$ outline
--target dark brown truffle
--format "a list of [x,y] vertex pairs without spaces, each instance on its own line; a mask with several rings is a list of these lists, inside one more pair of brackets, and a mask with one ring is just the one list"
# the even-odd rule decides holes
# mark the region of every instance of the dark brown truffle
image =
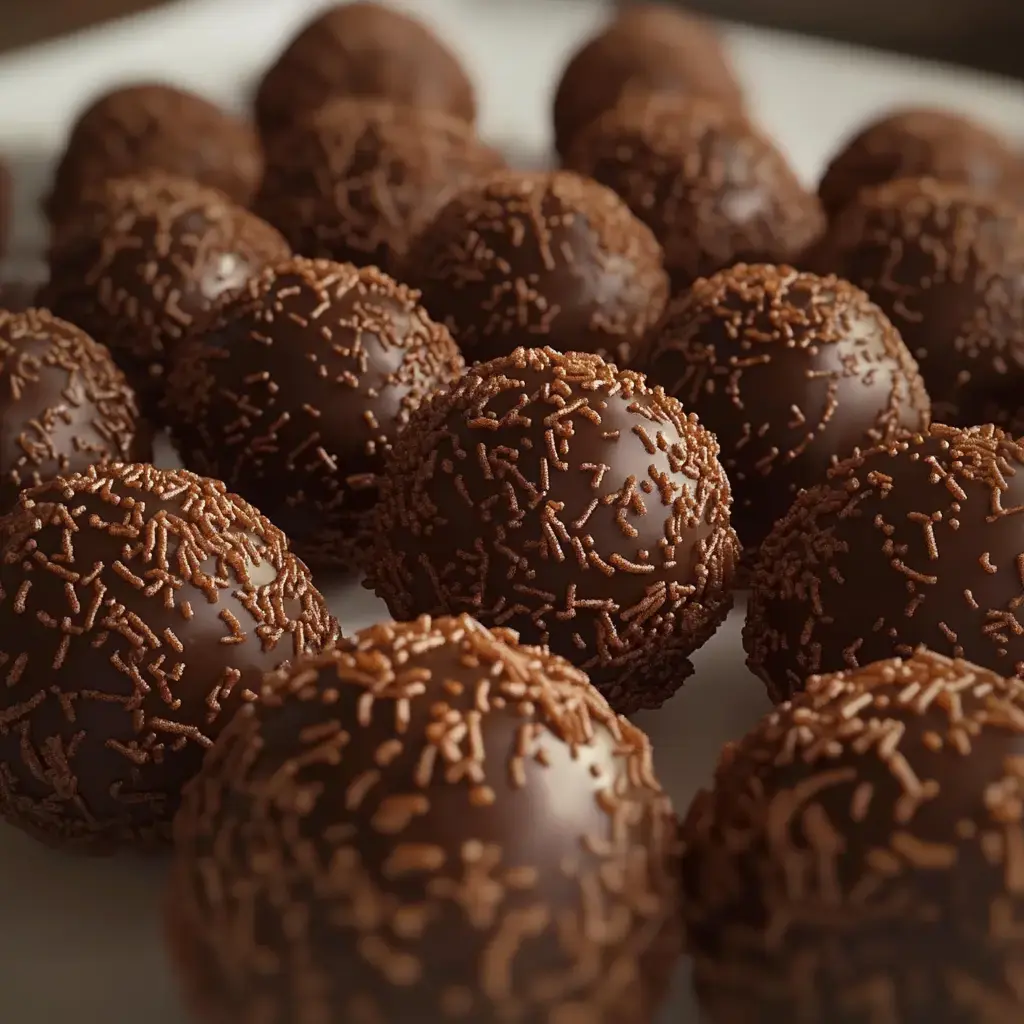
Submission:
[[472,123],[476,114],[474,89],[458,59],[422,21],[375,2],[354,2],[334,5],[303,27],[262,79],[255,100],[256,119],[262,132],[268,138],[337,97],[386,98],[398,103],[441,111]]
[[290,130],[281,132],[269,148],[267,172],[253,210],[280,229],[296,252],[305,256],[392,268],[405,253],[412,238],[459,188],[504,165],[500,154],[478,140],[470,124],[439,111],[398,105],[387,100],[337,99]]
[[1020,975],[1024,942],[1017,924],[1024,910],[1019,881],[1024,835],[1024,683],[926,651],[909,659],[873,663],[853,672],[811,678],[806,692],[767,717],[742,741],[725,749],[712,792],[698,795],[685,826],[684,907],[697,989],[712,1024],[774,1024],[778,1022],[1008,1024],[1024,1014]]
[[599,1021],[603,1024],[650,1024],[675,958],[678,927],[676,826],[669,801],[654,778],[648,737],[612,712],[584,675],[545,651],[520,645],[514,632],[486,630],[466,617],[376,626],[266,682],[260,702],[242,708],[190,787],[175,825],[176,855],[167,905],[170,946],[193,1006],[203,1020],[269,1024],[413,1022]]
[[837,274],[864,289],[892,320],[918,362],[932,401],[935,420],[965,426],[993,422],[1015,433],[1024,433],[1024,212],[1012,204],[992,198],[966,186],[911,178],[864,191],[835,221],[811,261],[812,267]]
[[336,626],[304,565],[288,553],[286,537],[257,511],[216,482],[181,471],[123,464],[97,468],[22,493],[17,509],[0,522],[0,812],[7,821],[48,842],[101,851],[122,843],[148,844],[165,837],[184,782],[198,769],[203,755],[232,713],[258,689],[264,673],[304,653],[317,652],[336,635]]
[[0,259],[7,256],[13,227],[14,185],[10,168],[6,161],[0,158]]
[[41,297],[47,306],[109,346],[137,392],[146,415],[158,417],[158,406],[163,396],[167,361],[176,345],[207,318],[219,300],[243,287],[246,281],[265,266],[289,257],[290,248],[277,231],[215,190],[203,188],[188,180],[154,173],[143,178],[113,181],[55,237],[49,257],[51,280]]
[[729,487],[713,436],[660,389],[649,388],[640,374],[618,370],[595,355],[522,348],[508,357],[477,366],[452,387],[433,396],[411,418],[387,462],[375,526],[370,582],[398,620],[421,614],[471,613],[486,625],[508,626],[582,667],[620,713],[661,705],[693,671],[688,657],[712,635],[731,607],[730,587],[739,545],[729,523]]
[[93,193],[102,190],[108,179],[135,176],[152,170],[192,179],[200,184],[219,189],[236,202],[246,206],[254,194],[262,174],[262,152],[252,127],[197,95],[169,85],[142,83],[119,87],[93,101],[77,119],[59,163],[45,209],[51,221],[62,222],[75,214],[79,205]]
[[828,217],[833,218],[865,188],[904,178],[930,177],[1020,197],[1024,195],[1024,165],[1006,140],[991,130],[965,117],[949,111],[922,108],[896,111],[870,123],[845,143],[829,165],[820,183],[819,194]]
[[569,172],[500,172],[461,192],[445,206],[409,250],[403,276],[421,290],[427,310],[449,328],[470,363],[507,355],[518,347],[550,345],[561,350],[594,352],[622,363],[629,362],[662,312],[669,290],[660,247],[649,230],[633,216],[622,201],[609,190]]
[[567,166],[612,188],[652,230],[665,249],[665,265],[677,288],[739,262],[793,263],[820,236],[825,224],[819,200],[802,185],[780,151],[739,113],[709,102],[683,95],[630,95],[578,134],[566,158]]
[[746,552],[752,556],[776,520],[787,511],[799,490],[824,481],[828,467],[855,450],[893,439],[898,431],[927,428],[930,405],[915,363],[887,317],[858,289],[833,277],[819,277],[786,267],[742,264],[699,281],[674,304],[655,334],[642,369],[715,434],[734,495],[732,521]]
[[664,92],[705,97],[738,110],[742,108],[742,91],[716,31],[705,20],[662,4],[646,3],[631,5],[574,54],[563,73],[556,91],[553,110],[555,145],[559,154],[565,156],[576,134],[614,106],[627,94]]
[[187,466],[226,479],[228,485],[254,502],[285,530],[302,557],[319,566],[355,569],[367,555],[369,518],[377,499],[377,476],[390,443],[422,399],[463,372],[463,362],[448,332],[431,320],[417,302],[418,295],[376,269],[296,258],[265,271],[239,297],[223,306],[217,319],[187,346],[170,380],[168,408],[172,437]]
[[787,699],[813,673],[852,669],[893,656],[908,656],[921,644],[936,652],[962,657],[1005,675],[1024,674],[1024,628],[1018,618],[1024,597],[1024,446],[991,425],[964,430],[934,424],[928,432],[868,450],[830,470],[829,481],[802,493],[763,544],[753,578],[744,635],[749,667],[765,681],[773,700]]

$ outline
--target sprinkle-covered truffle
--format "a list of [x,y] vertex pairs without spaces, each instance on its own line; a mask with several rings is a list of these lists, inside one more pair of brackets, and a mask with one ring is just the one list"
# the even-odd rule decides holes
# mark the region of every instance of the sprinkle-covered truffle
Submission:
[[221,306],[218,318],[187,345],[171,376],[167,411],[174,442],[188,467],[225,479],[229,486],[255,503],[288,534],[299,554],[315,565],[355,569],[366,556],[370,523],[384,454],[417,405],[435,389],[448,384],[463,371],[463,361],[449,333],[426,315],[415,292],[374,268],[295,258],[268,269],[234,300]]
[[175,826],[176,853],[167,907],[170,946],[189,1000],[202,1019],[268,1024],[402,1022],[599,1021],[603,1024],[650,1024],[674,962],[678,927],[676,827],[670,804],[653,774],[649,739],[614,713],[581,673],[545,651],[520,645],[511,631],[486,629],[464,617],[377,625],[267,681],[260,701],[242,708],[188,790]]
[[855,450],[891,440],[901,429],[920,430],[929,424],[929,401],[915,363],[887,317],[860,290],[834,277],[818,277],[786,266],[741,265],[699,281],[674,304],[654,335],[643,368],[652,383],[660,384],[716,436],[734,495],[732,521],[746,552],[753,555],[775,521],[785,514],[799,490],[823,481],[830,465]]
[[96,468],[23,493],[16,509],[0,522],[0,812],[9,822],[48,842],[101,851],[123,843],[149,844],[167,836],[183,783],[197,771],[206,750],[236,709],[255,694],[265,673],[304,653],[315,653],[336,636],[336,626],[304,565],[289,553],[285,536],[260,513],[216,482],[179,470],[122,464]]
[[1024,682],[924,651],[904,661],[887,659],[853,671],[811,678],[804,693],[776,710],[739,743],[726,748],[711,791],[697,796],[684,829],[684,914],[695,963],[694,982],[712,1024],[776,1024],[780,1021],[911,1024],[1000,1024],[1021,1018],[1021,871],[1024,866]]
[[774,701],[789,698],[812,673],[852,669],[893,656],[907,657],[920,645],[1010,675],[1024,673],[1024,631],[1019,618],[1024,595],[1024,446],[992,425],[962,430],[937,423],[927,432],[865,451],[831,470],[828,481],[801,494],[763,544],[753,577],[744,636],[749,665],[765,682]]
[[701,99],[669,94],[632,94],[576,135],[565,165],[612,188],[652,230],[665,249],[665,267],[678,288],[738,262],[794,262],[819,237],[825,222],[818,198],[805,189],[777,147],[737,112]]
[[475,186],[469,186],[447,204],[409,250],[402,276],[421,289],[427,310],[449,328],[469,362],[483,361],[508,354],[518,347],[549,345],[561,350],[593,352],[621,363],[628,363],[663,310],[669,290],[660,247],[653,235],[612,191],[570,172],[498,172]]
[[729,521],[730,493],[714,437],[660,389],[649,388],[640,374],[620,370],[591,354],[519,349],[510,356],[474,367],[465,377],[421,406],[397,441],[387,463],[375,527],[369,580],[397,620],[420,614],[470,613],[485,624],[513,627],[529,642],[547,646],[584,669],[618,712],[662,705],[692,671],[688,656],[712,635],[732,605],[730,587],[739,547]]

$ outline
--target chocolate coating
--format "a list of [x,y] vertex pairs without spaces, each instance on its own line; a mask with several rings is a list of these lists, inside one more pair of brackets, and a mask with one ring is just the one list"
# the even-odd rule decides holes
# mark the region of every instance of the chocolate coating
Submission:
[[257,189],[264,168],[259,142],[252,127],[196,94],[169,85],[154,83],[138,83],[117,88],[95,99],[77,118],[60,161],[45,206],[50,221],[63,222],[74,215],[84,200],[103,189],[108,180],[159,171],[182,177],[219,190],[243,206],[248,204]]
[[937,423],[926,433],[864,451],[831,470],[828,481],[800,495],[763,544],[753,578],[743,638],[750,668],[766,682],[772,700],[787,699],[813,673],[851,669],[893,656],[907,657],[920,645],[1012,676],[1024,672],[1024,632],[1018,619],[1024,595],[1024,446],[992,425],[962,430]]
[[252,696],[264,673],[302,654],[316,652],[336,636],[336,626],[304,565],[288,552],[285,536],[258,512],[218,483],[183,471],[119,464],[60,479],[22,494],[17,508],[0,522],[0,813],[7,821],[48,842],[100,852],[123,843],[149,844],[167,837],[182,785],[199,768],[203,755],[232,713]]
[[652,383],[660,384],[716,436],[733,492],[732,521],[746,553],[754,554],[775,521],[784,515],[799,490],[823,481],[831,464],[855,450],[893,439],[901,429],[916,430],[928,427],[930,404],[915,363],[887,317],[860,290],[834,277],[819,277],[787,267],[742,264],[700,281],[674,303],[653,337],[642,368]]
[[94,202],[81,210],[75,220],[55,235],[49,256],[50,280],[41,299],[59,315],[80,326],[109,347],[136,390],[146,414],[158,419],[169,356],[182,340],[206,320],[219,300],[241,289],[252,275],[290,255],[290,247],[277,231],[218,192],[197,186],[190,180],[153,173],[143,178],[110,181]]
[[441,111],[472,123],[477,115],[473,86],[457,57],[422,21],[378,3],[359,1],[332,6],[302,27],[261,81],[255,99],[256,122],[267,139],[336,97],[384,98],[406,105]]
[[1024,210],[965,186],[911,178],[866,190],[835,220],[811,263],[822,272],[833,272],[864,289],[891,319],[919,363],[938,421],[967,426],[991,421],[1015,433],[1024,432]]
[[685,825],[684,908],[698,991],[712,1024],[773,1024],[777,1022],[999,1024],[1020,1019],[1022,938],[1016,924],[1024,910],[1018,879],[1024,850],[1024,684],[970,664],[924,651],[907,660],[880,661],[851,672],[815,677],[792,703],[783,705],[723,755],[713,790],[697,796]]
[[391,268],[405,253],[411,240],[443,204],[462,187],[504,165],[500,154],[478,140],[470,123],[436,110],[396,105],[388,100],[336,99],[306,120],[279,134],[269,148],[266,175],[253,209],[281,230],[295,251],[305,256]]
[[729,522],[730,493],[715,439],[662,390],[648,387],[642,375],[617,369],[594,355],[533,348],[475,367],[448,390],[437,393],[414,413],[387,461],[375,526],[369,581],[397,620],[420,614],[470,613],[485,624],[514,627],[527,642],[544,645],[583,668],[620,714],[663,704],[693,670],[688,657],[713,634],[731,607],[730,586],[739,546]]
[[222,306],[218,318],[186,347],[169,383],[168,415],[173,440],[187,466],[225,479],[230,487],[253,501],[286,531],[297,551],[317,566],[357,569],[367,553],[371,514],[378,495],[378,477],[387,449],[420,401],[461,374],[464,364],[448,332],[428,318],[415,292],[375,269],[295,258],[267,270],[234,300]]
[[663,310],[669,292],[660,248],[653,235],[610,190],[569,172],[506,172],[497,173],[455,196],[411,246],[401,275],[421,290],[427,310],[449,328],[469,362],[484,361],[509,354],[518,347],[550,345],[561,350],[593,352],[621,363],[630,361]]
[[241,709],[190,788],[175,826],[176,854],[167,906],[170,945],[192,1004],[204,1020],[242,1024],[309,1024],[328,1020],[364,1024],[388,1021],[600,1021],[604,1024],[649,1024],[675,960],[678,925],[676,827],[670,803],[652,773],[650,740],[638,729],[614,714],[582,673],[544,651],[520,645],[509,630],[488,631],[466,616],[373,626],[335,648],[267,681],[260,702]]
[[793,263],[820,236],[825,224],[818,198],[805,189],[777,147],[737,112],[701,99],[671,94],[631,94],[576,135],[565,165],[613,189],[654,233],[664,248],[666,267],[677,289],[738,262]]

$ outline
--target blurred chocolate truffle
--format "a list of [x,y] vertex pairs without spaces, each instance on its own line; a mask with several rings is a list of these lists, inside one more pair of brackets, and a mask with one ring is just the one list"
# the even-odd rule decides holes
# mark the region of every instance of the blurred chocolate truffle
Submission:
[[160,170],[220,190],[239,204],[248,205],[262,176],[262,155],[259,141],[252,127],[196,94],[165,84],[141,83],[119,87],[97,98],[78,116],[58,165],[45,209],[50,220],[59,223],[73,216],[84,199],[104,188],[108,180]]
[[566,158],[566,165],[614,190],[652,230],[665,249],[665,265],[676,287],[685,287],[697,279],[739,262],[793,263],[820,236],[825,222],[818,198],[804,188],[780,151],[742,116],[719,105],[684,95],[630,95],[578,134]]
[[473,86],[457,57],[422,21],[382,4],[361,1],[331,6],[303,27],[263,77],[255,98],[256,120],[265,138],[269,138],[338,97],[382,98],[406,105],[440,111],[472,123],[477,115]]
[[1016,859],[1024,841],[1022,752],[1024,748],[1024,682],[933,653],[920,652],[903,661],[895,659],[809,680],[806,692],[776,710],[723,754],[713,789],[697,796],[684,827],[683,905],[698,994],[711,1024],[776,1024],[781,1021],[862,1024],[885,1021],[895,1024],[1007,1024],[1024,1016],[1024,995],[1017,983],[1024,946],[1017,922],[1024,913]]
[[437,110],[397,105],[387,100],[346,99],[334,100],[308,119],[281,133],[269,144],[266,174],[253,210],[280,229],[297,254],[392,269],[406,251],[413,236],[459,188],[504,165],[499,153],[478,140],[471,124]]
[[743,102],[740,86],[716,31],[708,22],[690,13],[659,3],[630,4],[606,27],[577,50],[563,72],[556,91],[553,113],[556,152],[565,157],[577,133],[629,94],[662,92],[705,97],[739,111]]
[[787,267],[742,264],[697,282],[673,304],[653,338],[642,368],[652,383],[661,385],[716,436],[733,492],[732,521],[746,552],[752,556],[776,520],[786,513],[799,490],[823,481],[830,466],[856,449],[891,440],[901,429],[916,430],[928,427],[930,406],[916,364],[888,319],[860,290],[834,277],[819,277]]
[[919,364],[930,395],[935,420],[965,427],[991,421],[1015,433],[1024,433],[1024,210],[969,187],[926,179],[905,179],[866,190],[840,214],[813,255],[812,267],[841,276],[865,290],[890,318]]
[[0,157],[0,260],[8,255],[13,227],[14,211],[14,189],[13,180],[10,168],[6,160]]
[[242,288],[248,279],[267,265],[289,257],[291,249],[277,231],[218,192],[199,186],[190,180],[154,173],[141,178],[111,181],[64,229],[56,233],[49,253],[50,282],[40,297],[48,307],[108,346],[138,394],[144,413],[158,418],[168,357],[185,336],[207,318],[220,299]]
[[225,479],[229,486],[255,503],[286,531],[298,553],[315,566],[357,569],[369,546],[370,517],[377,499],[378,476],[387,449],[420,401],[461,374],[464,362],[448,332],[428,318],[415,293],[375,268],[296,258],[269,268],[237,297],[221,307],[218,317],[186,345],[171,375],[167,408],[172,438],[186,466]]
[[526,642],[543,645],[582,668],[620,714],[662,705],[693,671],[688,657],[712,636],[729,611],[738,544],[729,522],[730,493],[715,439],[672,398],[646,384],[643,376],[586,353],[561,353],[549,348],[526,350],[476,366],[449,389],[438,392],[414,413],[387,460],[373,536],[375,546],[368,568],[369,582],[397,620],[424,614],[471,614],[485,624],[514,627]]
[[285,536],[259,512],[217,483],[180,470],[118,464],[63,478],[22,493],[18,506],[0,524],[0,657],[5,683],[0,689],[0,813],[8,822],[50,843],[103,851],[119,844],[147,844],[167,838],[182,784],[198,769],[206,750],[236,709],[255,695],[264,673],[306,653],[315,653],[336,636],[336,626],[304,565],[289,553]]
[[651,1023],[676,961],[679,924],[677,827],[669,800],[652,772],[650,741],[639,729],[615,715],[582,674],[546,651],[521,645],[509,630],[490,631],[466,616],[376,625],[266,681],[260,700],[241,709],[190,787],[175,825],[175,854],[166,909],[170,949],[189,1002],[201,1020],[302,1024],[418,1021]]
[[630,361],[663,310],[669,290],[660,247],[651,232],[612,191],[572,173],[504,171],[464,189],[447,204],[413,244],[404,263],[404,278],[421,290],[427,310],[450,329],[469,363],[507,355],[516,348],[549,345],[560,350],[592,352],[623,363]]

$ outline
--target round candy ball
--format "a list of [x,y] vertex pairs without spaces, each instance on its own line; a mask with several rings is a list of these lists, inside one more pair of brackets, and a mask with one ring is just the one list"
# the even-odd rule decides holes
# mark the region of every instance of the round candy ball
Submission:
[[1024,736],[1024,682],[933,653],[921,652],[904,661],[894,659],[808,680],[807,691],[776,710],[723,755],[712,790],[697,796],[684,828],[683,904],[697,991],[712,1024],[775,1024],[779,1021],[861,1024],[870,1021],[998,1024],[1020,1018],[1019,967],[1024,946],[1014,923],[1024,912],[1016,861],[1024,836],[1021,807]]
[[889,317],[917,359],[931,398],[936,420],[965,427],[991,421],[1015,433],[1024,432],[1024,210],[968,186],[910,178],[866,190],[834,221],[811,262],[813,268],[837,274],[864,289]]
[[563,351],[590,351],[625,364],[633,357],[663,309],[669,292],[660,247],[653,235],[612,191],[570,172],[499,172],[465,189],[445,205],[410,248],[401,275],[421,290],[427,310],[450,329],[469,363],[511,354],[514,349],[548,344]]
[[543,650],[522,646],[509,630],[490,631],[464,617],[377,625],[267,681],[259,702],[241,709],[189,789],[175,825],[176,854],[167,904],[169,944],[190,1001],[201,1018],[251,1024],[410,1021],[600,1021],[604,1024],[649,1024],[674,964],[678,929],[676,825],[669,802],[652,773],[650,741],[639,729],[614,715],[583,674]]
[[133,176],[156,170],[186,178],[219,190],[243,206],[253,197],[263,172],[263,160],[259,141],[252,127],[196,94],[162,83],[139,83],[119,87],[98,97],[78,116],[58,164],[45,208],[50,221],[61,223],[74,215],[84,200],[103,189],[109,179]]
[[459,188],[504,165],[500,154],[478,140],[470,123],[439,111],[395,104],[389,101],[345,98],[333,101],[291,130],[282,132],[269,147],[267,171],[253,210],[280,229],[295,251],[305,256],[390,268],[404,255],[413,236]]
[[390,444],[422,399],[459,376],[465,366],[448,332],[428,318],[413,291],[374,268],[295,258],[268,269],[235,299],[221,306],[217,319],[190,341],[171,374],[168,408],[172,438],[186,466],[219,478],[257,505],[286,532],[301,555],[315,565],[345,569],[359,568],[369,545],[370,517],[378,496],[378,475]]
[[436,394],[413,415],[387,461],[375,525],[369,581],[397,620],[420,614],[470,613],[485,624],[514,627],[527,642],[542,645],[582,667],[620,714],[661,705],[693,671],[688,657],[714,633],[729,611],[738,544],[729,522],[730,493],[715,438],[660,389],[648,387],[642,375],[620,370],[594,355],[521,348],[510,356],[476,366],[452,387]]
[[925,429],[929,422],[929,401],[915,363],[892,324],[862,291],[835,277],[819,277],[783,266],[741,264],[698,282],[675,302],[655,333],[642,369],[716,435],[733,493],[732,521],[746,552],[753,555],[776,520],[783,516],[800,490],[823,481],[830,466],[856,449],[892,440],[899,431]]
[[702,99],[672,94],[631,94],[579,133],[566,157],[567,166],[613,189],[651,229],[664,248],[666,267],[677,289],[738,262],[794,262],[821,234],[825,221],[818,199],[803,186],[777,147],[734,110]]
[[50,282],[43,292],[44,304],[109,346],[139,396],[142,407],[148,416],[159,419],[168,361],[175,347],[207,317],[225,295],[238,291],[251,276],[270,263],[288,258],[291,250],[281,234],[213,189],[203,188],[186,179],[156,174],[109,182],[95,200],[54,237],[49,256]]
[[161,470],[146,464],[118,464],[55,480],[21,495],[17,508],[0,522],[0,813],[7,821],[48,842],[98,851],[129,843],[146,845],[166,839],[183,783],[197,771],[204,754],[236,709],[254,696],[265,673],[302,654],[317,652],[336,636],[336,626],[304,565],[289,553],[285,536],[255,509],[216,482],[179,470]]
[[772,700],[788,699],[814,673],[852,669],[893,656],[909,656],[919,646],[971,661],[1005,675],[1024,673],[1024,631],[1018,618],[1024,597],[1024,445],[992,425],[965,429],[936,424],[927,431],[869,449],[835,466],[826,482],[802,493],[763,543],[754,573],[743,637],[750,668],[766,682]]

